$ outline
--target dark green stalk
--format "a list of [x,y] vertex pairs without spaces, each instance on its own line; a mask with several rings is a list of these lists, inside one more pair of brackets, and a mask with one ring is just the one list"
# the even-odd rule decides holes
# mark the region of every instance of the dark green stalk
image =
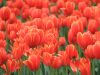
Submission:
[[93,59],[91,59],[91,75],[95,75],[95,60]]

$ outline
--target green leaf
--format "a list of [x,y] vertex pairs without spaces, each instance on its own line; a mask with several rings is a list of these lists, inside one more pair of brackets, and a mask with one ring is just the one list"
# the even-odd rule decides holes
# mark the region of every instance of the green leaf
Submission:
[[76,75],[81,75],[81,72],[78,70],[77,69]]
[[3,0],[1,4],[0,3],[0,7],[6,6],[6,0]]
[[1,67],[0,70],[0,75],[3,75],[5,72]]
[[41,63],[41,67],[40,65],[42,71],[42,75],[45,75],[45,70],[44,65],[45,64]]
[[70,75],[74,75],[74,73],[69,65],[67,68],[69,71]]

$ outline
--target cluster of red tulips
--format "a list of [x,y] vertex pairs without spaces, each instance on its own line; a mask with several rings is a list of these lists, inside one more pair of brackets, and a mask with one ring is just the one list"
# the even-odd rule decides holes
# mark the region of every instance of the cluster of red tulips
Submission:
[[[95,59],[99,60],[100,58],[100,6],[100,0],[0,0],[0,52],[0,69],[2,72],[0,71],[0,75],[95,75],[95,66],[94,61]],[[27,73],[25,72],[28,71]]]

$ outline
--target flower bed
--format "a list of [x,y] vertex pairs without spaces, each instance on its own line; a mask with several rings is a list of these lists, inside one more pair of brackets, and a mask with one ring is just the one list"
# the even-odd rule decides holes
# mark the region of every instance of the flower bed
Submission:
[[0,0],[0,75],[100,75],[100,24],[100,1],[98,0]]

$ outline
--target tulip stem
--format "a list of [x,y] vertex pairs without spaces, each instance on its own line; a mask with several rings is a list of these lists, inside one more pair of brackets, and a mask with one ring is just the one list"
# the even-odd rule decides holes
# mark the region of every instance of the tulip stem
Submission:
[[68,75],[68,68],[66,67],[65,69],[66,75]]
[[95,75],[95,62],[92,58],[91,63],[91,72],[92,70],[91,74],[92,73],[91,75]]
[[21,67],[18,71],[18,75],[22,75],[22,74],[21,71],[22,73]]
[[71,68],[72,67],[68,66],[69,73],[72,75],[74,75],[74,73]]
[[11,75],[7,65],[6,66],[7,70],[6,74],[7,72],[7,75]]
[[58,73],[58,69],[55,69],[55,75],[60,75]]
[[42,62],[41,65],[42,74],[45,75],[45,71],[44,64]]

